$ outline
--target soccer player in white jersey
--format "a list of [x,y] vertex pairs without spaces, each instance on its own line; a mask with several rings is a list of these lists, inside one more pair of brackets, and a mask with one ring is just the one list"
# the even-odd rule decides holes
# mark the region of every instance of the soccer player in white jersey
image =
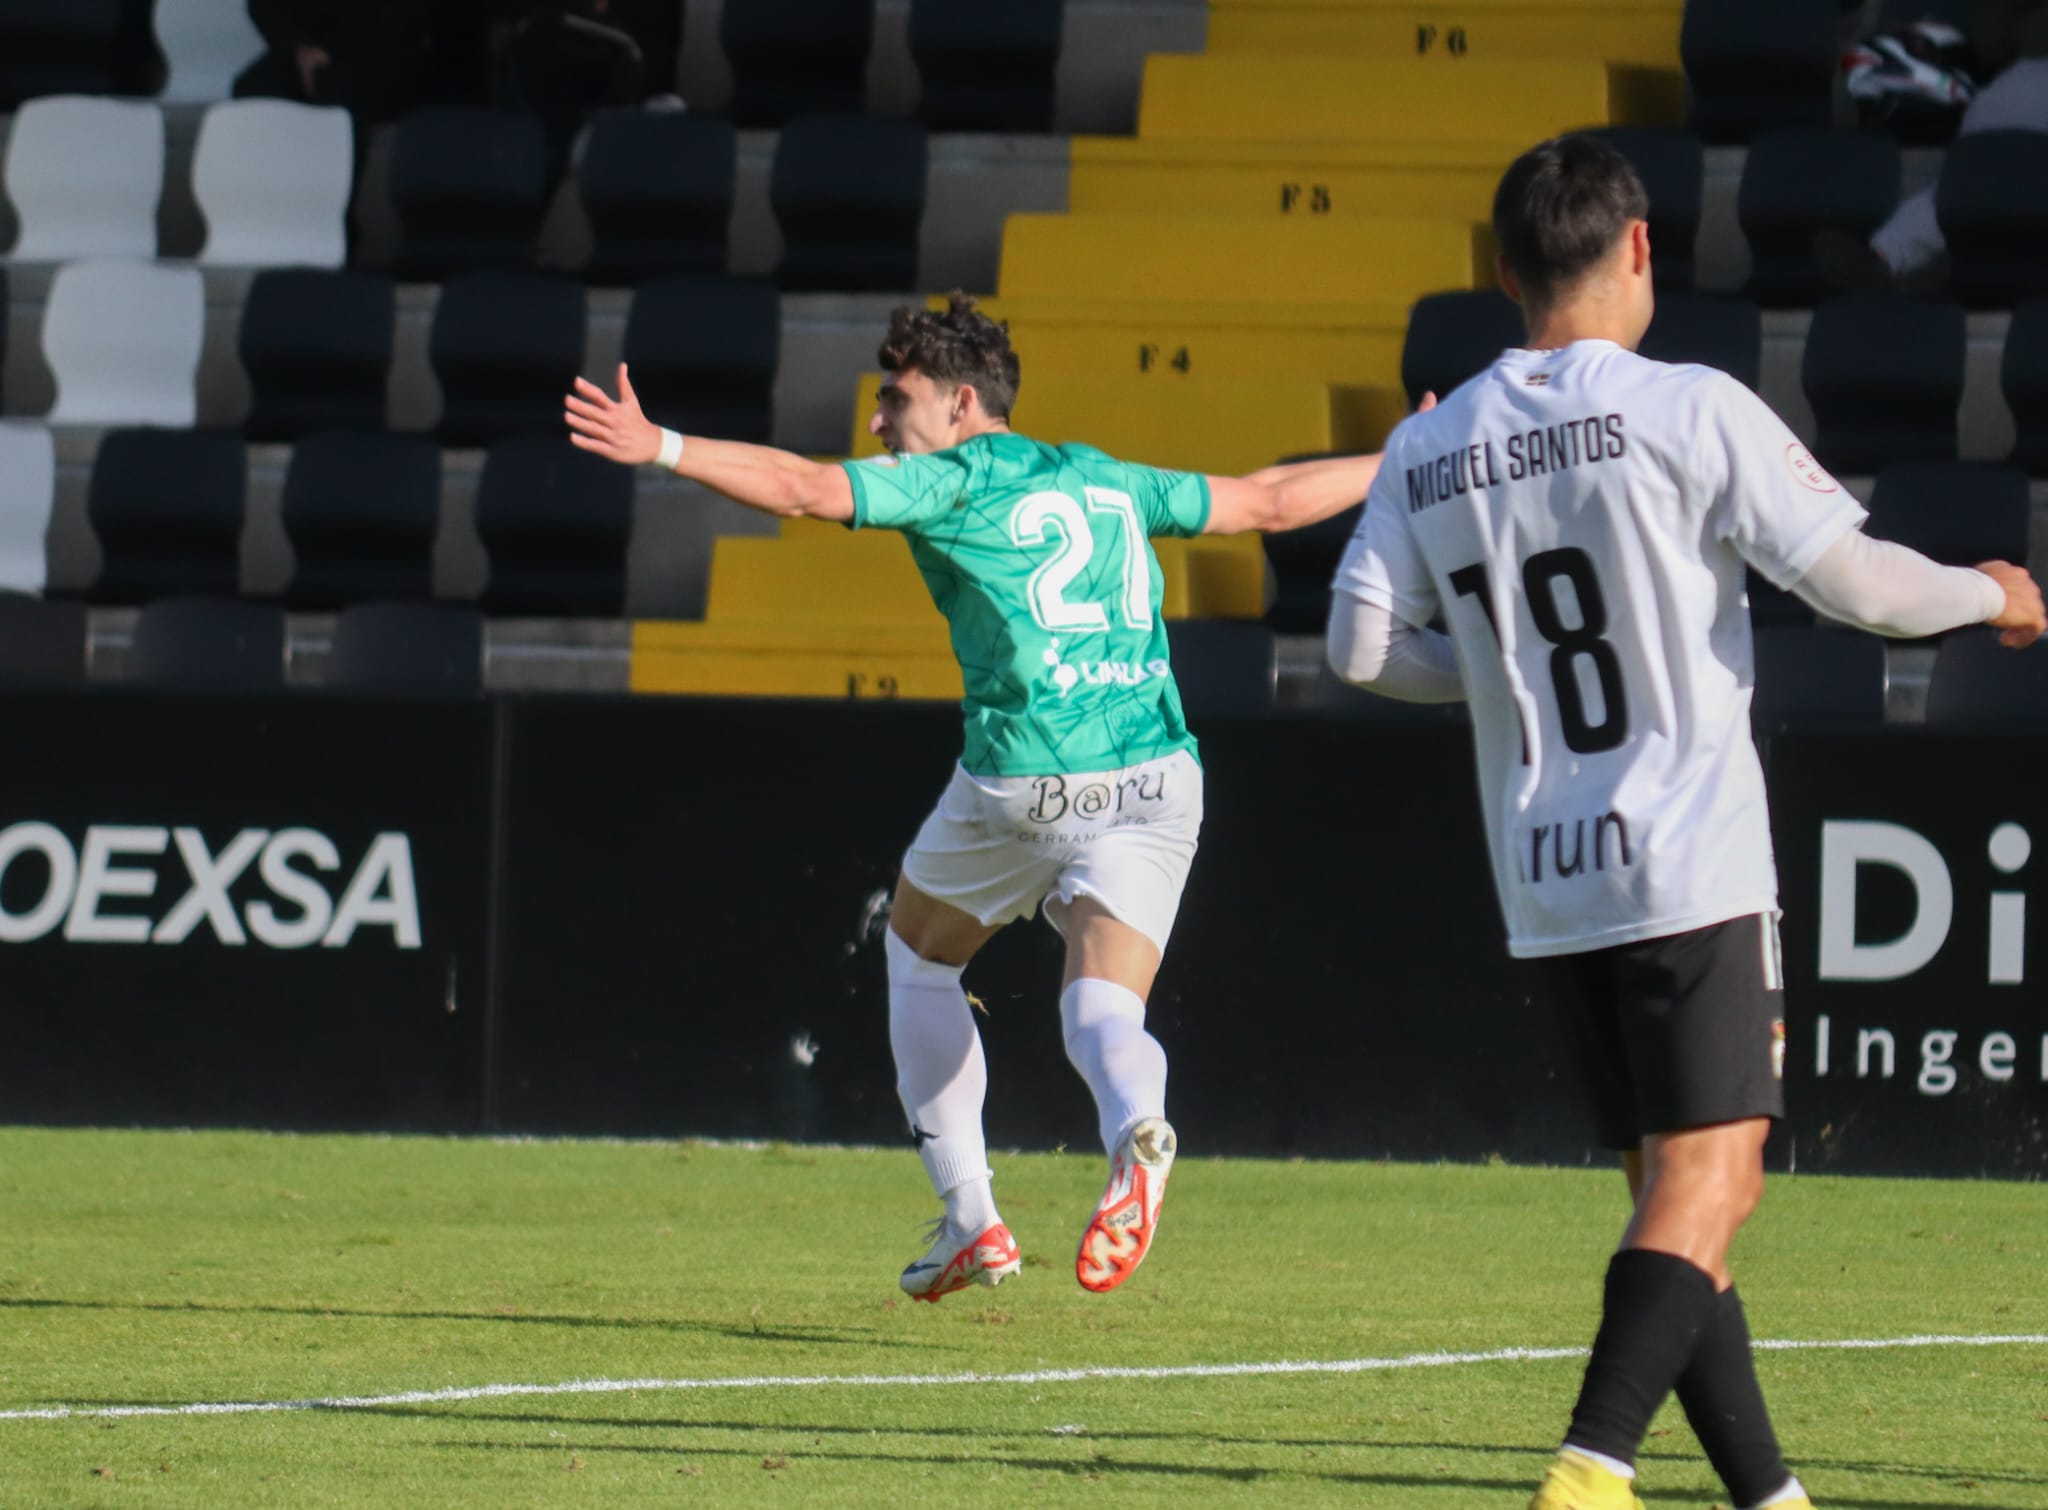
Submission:
[[905,857],[886,937],[890,1032],[900,1096],[932,1184],[945,1205],[927,1253],[901,1273],[901,1289],[925,1300],[1017,1273],[1020,1252],[994,1201],[981,1119],[987,1069],[961,972],[998,928],[1043,907],[1067,941],[1061,1013],[1068,1056],[1094,1094],[1111,1173],[1082,1237],[1075,1272],[1084,1288],[1104,1293],[1125,1281],[1149,1251],[1177,1141],[1165,1117],[1166,1056],[1145,1026],[1145,1004],[1174,920],[1202,818],[1202,774],[1173,681],[1161,608],[1163,579],[1150,536],[1292,529],[1334,515],[1362,498],[1377,472],[1378,456],[1320,460],[1232,479],[1173,473],[1122,462],[1082,446],[1047,446],[1011,432],[1007,421],[1021,375],[1005,329],[956,294],[947,313],[900,308],[879,353],[886,376],[871,425],[890,455],[834,466],[761,446],[680,437],[645,418],[622,366],[618,400],[580,379],[565,416],[577,445],[626,464],[658,462],[757,510],[902,531],[948,625],[965,680],[966,747],[953,779]]
[[1783,1462],[1752,1366],[1747,1326],[1727,1265],[1729,1243],[1761,1197],[1763,1140],[1782,1109],[1783,1014],[1776,939],[1777,894],[1762,772],[1749,725],[1753,671],[1744,564],[1833,617],[1881,634],[1915,637],[1986,622],[2017,648],[2043,632],[2043,599],[2024,569],[2003,563],[1954,570],[1862,533],[1863,512],[1760,400],[1730,376],[1635,355],[1653,309],[1646,194],[1624,157],[1595,138],[1570,136],[1538,146],[1509,167],[1494,202],[1503,284],[1523,307],[1529,342],[1396,431],[1336,584],[1328,654],[1347,680],[1410,701],[1470,700],[1486,831],[1512,955],[1545,960],[1603,1142],[1622,1152],[1635,1207],[1606,1277],[1603,1315],[1563,1447],[1534,1498],[1533,1510],[1629,1510],[1636,1452],[1656,1410],[1674,1389],[1737,1508],[1811,1505]]

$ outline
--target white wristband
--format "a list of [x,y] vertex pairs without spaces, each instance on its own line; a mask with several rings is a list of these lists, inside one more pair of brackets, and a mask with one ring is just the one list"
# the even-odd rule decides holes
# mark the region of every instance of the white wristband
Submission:
[[683,434],[663,427],[660,431],[660,447],[655,461],[665,470],[673,471],[683,456],[685,447]]

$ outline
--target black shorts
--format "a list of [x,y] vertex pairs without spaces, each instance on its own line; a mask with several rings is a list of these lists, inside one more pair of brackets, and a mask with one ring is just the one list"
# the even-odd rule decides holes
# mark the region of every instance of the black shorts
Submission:
[[1775,917],[1750,916],[1686,933],[1542,960],[1555,1010],[1585,1084],[1601,1145],[1616,1150],[1636,1150],[1644,1136],[1759,1117],[1782,1118],[1785,1033],[1781,966]]

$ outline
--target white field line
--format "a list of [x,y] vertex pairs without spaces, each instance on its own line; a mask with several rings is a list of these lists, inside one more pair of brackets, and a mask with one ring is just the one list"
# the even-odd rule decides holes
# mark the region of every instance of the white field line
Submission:
[[[810,1388],[911,1388],[980,1385],[1027,1385],[1116,1380],[1157,1380],[1299,1375],[1334,1375],[1510,1362],[1566,1360],[1586,1357],[1586,1348],[1509,1348],[1467,1353],[1431,1352],[1389,1357],[1315,1361],[1281,1361],[1141,1367],[1081,1367],[1005,1373],[952,1373],[884,1375],[767,1375],[686,1379],[578,1380],[554,1383],[509,1383],[374,1395],[283,1400],[0,1410],[0,1421],[235,1415],[300,1411],[344,1411],[509,1398],[607,1394]],[[1758,1340],[1753,1346],[1764,1351],[1886,1350],[1949,1347],[2048,1346],[2048,1334],[1922,1335],[1873,1339]]]

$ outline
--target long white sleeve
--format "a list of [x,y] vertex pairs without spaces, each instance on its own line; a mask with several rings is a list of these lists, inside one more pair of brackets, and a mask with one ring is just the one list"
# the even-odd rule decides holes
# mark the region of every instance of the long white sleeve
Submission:
[[1466,696],[1454,646],[1447,634],[1415,627],[1386,610],[1340,590],[1333,593],[1326,648],[1329,664],[1343,680],[1400,701],[1431,703],[1463,701]]
[[1822,614],[1879,635],[1901,638],[1920,638],[1992,619],[2005,607],[2005,592],[1989,577],[1972,569],[1941,566],[1909,548],[1870,537],[1854,528],[1837,539],[1790,590]]

